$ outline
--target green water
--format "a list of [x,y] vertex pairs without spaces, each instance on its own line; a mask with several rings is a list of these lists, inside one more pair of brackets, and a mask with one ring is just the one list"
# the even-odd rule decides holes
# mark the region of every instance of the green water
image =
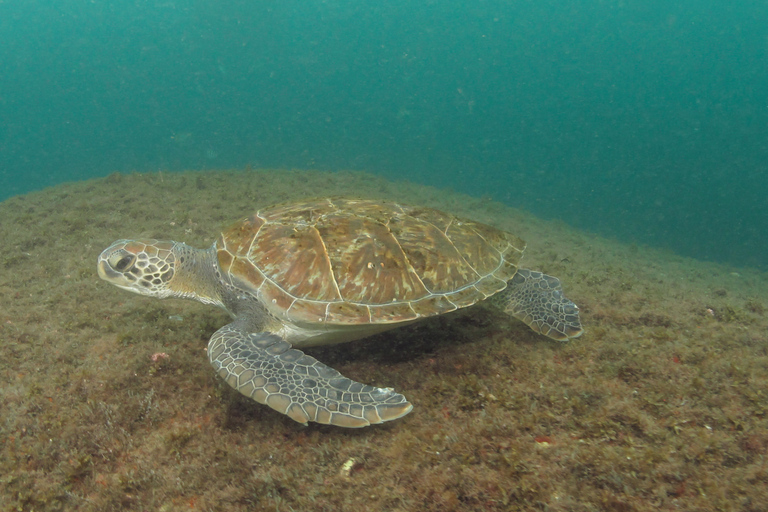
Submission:
[[239,167],[357,169],[485,196],[627,242],[653,245],[698,258],[767,268],[765,198],[768,193],[768,5],[761,1],[665,0],[409,1],[363,2],[300,0],[273,2],[243,1],[170,1],[100,2],[27,0],[0,4],[0,199],[63,182],[122,172]]

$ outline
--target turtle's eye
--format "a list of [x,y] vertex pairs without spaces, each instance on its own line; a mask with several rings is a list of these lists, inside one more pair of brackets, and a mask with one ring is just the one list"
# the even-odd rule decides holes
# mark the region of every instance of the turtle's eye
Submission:
[[111,267],[115,270],[119,272],[123,272],[127,270],[132,267],[135,260],[135,256],[131,254],[127,254],[120,252],[121,253],[116,253],[111,256],[108,261]]

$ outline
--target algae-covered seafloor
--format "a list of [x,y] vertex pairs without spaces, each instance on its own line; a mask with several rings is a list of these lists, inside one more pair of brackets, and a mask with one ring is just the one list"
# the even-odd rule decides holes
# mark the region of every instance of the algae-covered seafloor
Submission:
[[[279,171],[113,175],[99,180],[66,185],[0,202],[0,366],[2,370],[0,503],[2,510],[122,510],[279,511],[542,510],[554,511],[763,510],[768,500],[768,358],[767,275],[688,259],[647,248],[621,245],[481,199],[407,183],[391,183],[367,174]],[[415,404],[412,414],[388,424],[353,431],[311,423],[307,428],[238,394],[216,376],[204,353],[209,336],[228,320],[224,312],[181,300],[159,301],[124,292],[97,279],[96,255],[116,238],[140,236],[181,240],[199,247],[209,246],[220,228],[263,205],[290,199],[324,195],[354,195],[431,206],[511,231],[529,242],[523,264],[560,277],[568,297],[580,305],[586,334],[567,344],[552,342],[496,310],[481,307],[433,319],[353,343],[307,351],[349,377],[373,385],[395,387]]]

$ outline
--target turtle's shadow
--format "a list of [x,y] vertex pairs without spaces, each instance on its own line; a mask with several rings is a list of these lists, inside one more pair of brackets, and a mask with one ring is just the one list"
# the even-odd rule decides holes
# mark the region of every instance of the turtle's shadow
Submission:
[[[398,328],[348,343],[301,349],[323,363],[340,371],[344,374],[371,383],[362,376],[383,368],[401,368],[405,372],[414,371],[413,367],[430,367],[428,361],[444,356],[452,359],[467,351],[467,346],[489,339],[501,329],[507,329],[518,323],[499,311],[481,305],[452,313],[425,319],[408,326]],[[227,407],[224,423],[225,427],[233,430],[248,428],[256,421],[271,425],[292,425],[293,421],[284,416],[278,415],[266,407],[260,406],[221,383],[227,397],[224,401]],[[353,435],[363,435],[366,429],[355,429],[339,431],[336,427],[311,423],[309,429],[346,436]],[[397,422],[376,426],[380,429],[388,429]],[[519,323],[522,332],[529,331],[523,324]]]
[[494,327],[495,322],[506,317],[482,306],[425,319],[413,324],[381,333],[357,341],[335,345],[316,347],[303,350],[324,363],[332,367],[352,362],[372,362],[386,364],[396,364],[426,357],[432,357],[439,352],[478,341],[489,335],[490,331],[499,329]]

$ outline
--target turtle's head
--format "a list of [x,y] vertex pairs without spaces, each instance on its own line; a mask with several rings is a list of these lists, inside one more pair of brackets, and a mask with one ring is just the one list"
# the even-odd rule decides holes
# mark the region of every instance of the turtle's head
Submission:
[[176,270],[178,259],[175,242],[169,241],[150,240],[119,240],[115,242],[100,254],[97,267],[99,276],[106,281],[118,287],[144,295],[161,298],[177,295],[172,285]]
[[216,270],[218,266],[213,249],[200,250],[179,242],[148,239],[139,240],[118,240],[102,252],[98,259],[97,267],[99,276],[106,281],[118,287],[143,295],[159,298],[173,297],[194,299],[207,304],[223,305],[220,296],[222,287]]

